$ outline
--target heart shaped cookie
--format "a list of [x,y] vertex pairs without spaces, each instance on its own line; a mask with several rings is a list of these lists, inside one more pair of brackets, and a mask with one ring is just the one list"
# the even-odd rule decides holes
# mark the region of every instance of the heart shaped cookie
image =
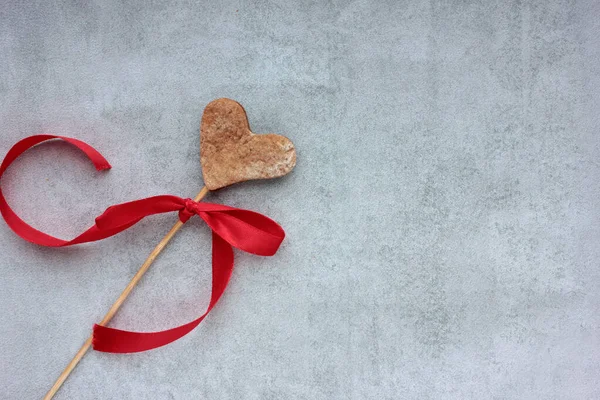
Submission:
[[254,134],[250,129],[246,113],[242,106],[234,100],[222,98],[210,102],[205,108],[201,123],[201,161],[204,184],[210,190],[215,190],[241,181],[280,177],[290,172],[296,164],[296,153],[293,143],[286,137],[275,134]]

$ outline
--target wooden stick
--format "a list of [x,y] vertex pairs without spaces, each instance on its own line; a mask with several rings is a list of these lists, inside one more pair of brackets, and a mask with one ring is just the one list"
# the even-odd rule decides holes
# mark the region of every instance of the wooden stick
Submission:
[[[179,219],[172,228],[153,250],[116,301],[111,307],[103,319],[98,325],[106,325],[111,320],[130,293],[160,253],[175,234],[184,225]],[[92,335],[85,342],[48,392],[43,399],[48,400],[52,399],[61,386],[78,363],[86,353],[92,344]],[[197,202],[201,201],[209,191],[205,186],[194,199]]]

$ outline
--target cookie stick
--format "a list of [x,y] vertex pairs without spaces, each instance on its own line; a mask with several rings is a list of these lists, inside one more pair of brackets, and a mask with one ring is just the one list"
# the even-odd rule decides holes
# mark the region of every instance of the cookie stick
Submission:
[[[201,163],[205,185],[194,200],[199,203],[210,190],[214,190],[242,181],[258,179],[268,179],[282,176],[288,173],[294,168],[296,161],[296,153],[292,142],[286,137],[274,134],[257,135],[251,132],[245,111],[240,104],[232,100],[223,98],[209,103],[205,109],[201,124]],[[178,220],[168,233],[154,249],[105,316],[99,325],[107,325],[136,285],[163,249],[184,224]],[[89,349],[92,343],[93,336],[90,336],[76,354],[49,391],[44,397],[44,400],[52,399],[73,370]]]
[[[135,286],[143,276],[160,253],[178,231],[184,225],[179,219],[153,250],[118,298],[98,325],[104,325],[108,324],[124,302]],[[43,400],[51,400],[56,393],[73,370],[92,345],[93,334],[85,342],[58,378],[52,387],[44,397]],[[194,200],[198,202],[202,200],[209,191],[204,186]]]

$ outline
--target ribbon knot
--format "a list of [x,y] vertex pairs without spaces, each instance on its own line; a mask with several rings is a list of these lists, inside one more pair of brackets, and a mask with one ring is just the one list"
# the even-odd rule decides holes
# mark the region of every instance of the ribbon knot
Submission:
[[179,211],[179,219],[184,223],[188,221],[192,216],[200,213],[199,207],[199,203],[190,198],[186,198],[184,201],[184,208]]
[[[95,350],[106,352],[122,353],[139,352],[162,346],[174,341],[185,335],[196,327],[215,305],[223,293],[230,279],[234,267],[233,247],[256,255],[269,256],[275,254],[284,238],[285,234],[281,226],[269,218],[253,211],[234,208],[223,205],[201,202],[170,195],[155,196],[108,207],[104,213],[96,218],[93,226],[75,238],[68,241],[51,236],[32,227],[22,220],[11,208],[0,190],[0,211],[9,227],[18,235],[29,242],[50,247],[61,247],[104,239],[127,229],[148,216],[168,212],[178,211],[180,220],[185,223],[194,214],[199,215],[212,230],[212,290],[210,303],[204,314],[195,320],[181,326],[160,332],[130,332],[95,324],[92,343]],[[83,151],[99,170],[110,168],[109,164],[100,153],[85,143],[75,139],[49,135],[37,135],[22,140],[11,148],[0,166],[0,177],[12,162],[22,153],[33,146],[50,139],[62,139]]]

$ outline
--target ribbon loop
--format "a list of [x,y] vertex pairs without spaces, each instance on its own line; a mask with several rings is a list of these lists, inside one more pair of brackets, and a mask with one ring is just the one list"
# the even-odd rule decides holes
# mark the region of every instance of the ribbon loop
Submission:
[[[285,233],[279,225],[270,219],[262,215],[247,210],[231,209],[226,211],[214,212],[206,211],[201,216],[213,231],[221,236],[227,243],[248,253],[265,256],[270,256],[275,254],[281,243]],[[204,204],[199,207],[203,208]]]
[[[212,291],[210,304],[203,315],[187,324],[160,332],[129,332],[98,325],[94,325],[93,344],[94,349],[105,352],[126,353],[144,351],[165,345],[187,334],[199,324],[215,305],[223,293],[230,279],[234,267],[233,247],[254,254],[268,256],[275,254],[285,236],[283,229],[274,221],[258,213],[217,204],[199,202],[170,195],[156,196],[119,204],[108,207],[103,214],[97,217],[93,226],[72,240],[68,241],[53,237],[32,227],[17,216],[7,203],[0,188],[0,212],[11,229],[25,240],[44,246],[59,247],[100,240],[114,235],[134,225],[145,217],[166,212],[178,211],[180,220],[184,223],[195,214],[200,216],[212,230]],[[36,145],[50,139],[62,139],[83,151],[99,170],[110,168],[110,164],[95,149],[83,142],[71,138],[49,135],[37,135],[22,140],[11,148],[0,166],[0,178],[9,165],[23,152]]]

